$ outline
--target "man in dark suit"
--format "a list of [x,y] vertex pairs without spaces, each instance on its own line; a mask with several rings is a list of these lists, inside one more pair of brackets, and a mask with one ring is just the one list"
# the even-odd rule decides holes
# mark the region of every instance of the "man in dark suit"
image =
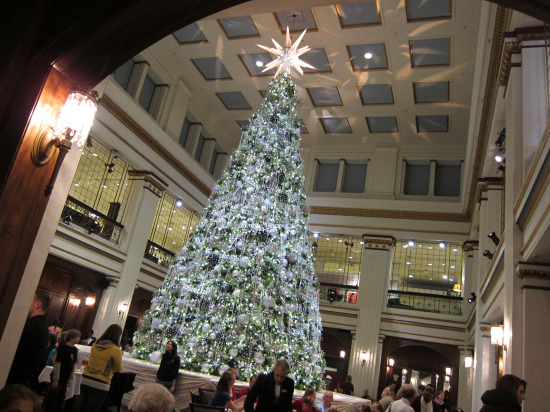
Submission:
[[425,411],[436,412],[440,412],[439,405],[433,401],[435,394],[435,386],[432,384],[427,384],[425,388],[424,394],[421,396],[417,396],[415,400],[411,403],[411,407],[413,408],[415,412],[421,412]]
[[24,327],[7,380],[6,385],[11,384],[21,384],[35,390],[38,383],[37,378],[45,364],[44,356],[49,340],[49,332],[45,314],[48,310],[50,303],[50,297],[42,292],[36,292],[29,310],[29,315]]
[[258,399],[256,411],[261,412],[286,412],[290,411],[293,397],[294,387],[294,381],[287,376],[289,372],[289,366],[286,360],[279,360],[271,373],[259,375],[257,380],[253,387],[249,390],[244,407],[245,412],[254,412],[254,402]]

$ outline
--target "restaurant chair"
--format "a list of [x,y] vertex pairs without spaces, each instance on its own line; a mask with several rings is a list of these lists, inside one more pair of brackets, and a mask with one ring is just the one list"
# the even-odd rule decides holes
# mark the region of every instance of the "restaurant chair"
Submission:
[[224,412],[225,408],[224,407],[214,406],[209,406],[201,404],[190,403],[189,405],[190,409],[190,412]]
[[204,405],[208,405],[213,395],[214,391],[215,390],[203,388],[199,388],[200,400],[200,404]]

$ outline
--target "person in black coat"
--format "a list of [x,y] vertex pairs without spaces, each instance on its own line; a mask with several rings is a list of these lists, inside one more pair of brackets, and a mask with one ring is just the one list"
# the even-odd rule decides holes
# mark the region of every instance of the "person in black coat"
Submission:
[[433,400],[435,396],[435,387],[432,383],[425,386],[424,394],[421,396],[417,396],[415,400],[411,403],[411,407],[413,408],[415,412],[421,412],[422,409],[421,406],[422,403],[427,404],[432,403],[432,412],[440,412],[440,406],[435,402]]
[[481,399],[484,405],[479,412],[522,412],[521,402],[525,399],[525,394],[527,382],[520,378],[510,374],[506,374],[499,378],[496,382],[496,388],[485,392],[481,397]]
[[166,350],[162,357],[160,365],[157,374],[156,382],[166,387],[170,392],[174,393],[177,377],[178,377],[181,360],[179,355],[177,355],[177,344],[173,341],[168,341],[166,345]]
[[13,384],[21,384],[29,388],[38,390],[38,376],[41,371],[43,357],[49,341],[49,332],[45,314],[47,313],[50,303],[50,297],[44,293],[38,292],[34,296],[29,312],[29,316],[26,322],[21,336],[18,345],[6,383],[6,385]]
[[293,397],[294,387],[294,381],[287,376],[289,372],[289,366],[286,360],[279,360],[271,373],[259,375],[257,380],[253,387],[250,389],[246,398],[244,408],[245,412],[254,412],[254,404],[257,398],[257,410],[263,412],[286,412],[290,411]]

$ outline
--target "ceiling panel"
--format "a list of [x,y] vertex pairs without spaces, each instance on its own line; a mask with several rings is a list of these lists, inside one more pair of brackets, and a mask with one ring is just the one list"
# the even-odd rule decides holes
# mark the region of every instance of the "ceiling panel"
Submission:
[[231,79],[231,76],[225,66],[222,62],[218,57],[207,57],[201,58],[192,59],[192,61],[206,80]]
[[201,30],[197,23],[193,23],[180,29],[173,33],[178,42],[182,44],[189,43],[195,43],[200,42],[207,41],[207,38]]
[[359,85],[358,87],[361,99],[363,105],[386,104],[393,104],[394,100],[392,86],[389,84],[368,84],[364,85]]
[[381,19],[379,11],[378,0],[370,0],[354,3],[337,4],[336,8],[342,28],[369,25],[381,24]]
[[324,129],[326,134],[339,133],[352,133],[351,127],[347,118],[321,118],[320,120]]
[[233,39],[249,37],[259,37],[259,33],[253,21],[251,16],[238,16],[240,17],[226,18],[220,19],[219,22],[223,29],[226,35],[229,39]]
[[414,82],[413,85],[415,103],[423,103],[444,102],[448,102],[449,98],[450,82],[444,81],[439,82]]
[[237,91],[238,92],[218,92],[217,94],[220,99],[228,110],[251,109],[250,105],[242,93]]
[[409,42],[411,58],[411,63],[412,67],[425,66],[433,66],[450,65],[450,38],[438,38],[436,39],[431,39],[413,40]]
[[266,65],[273,60],[269,52],[262,52],[260,53],[242,54],[238,55],[245,66],[250,76],[268,76],[273,77],[276,72],[275,68],[263,72]]
[[417,132],[448,132],[448,120],[449,120],[447,115],[421,115],[417,116],[416,115]]
[[337,87],[317,87],[313,88],[307,88],[308,93],[312,101],[314,106],[341,106],[342,102]]
[[409,21],[434,19],[447,18],[451,18],[451,0],[406,0],[407,17]]
[[371,116],[366,118],[369,130],[372,133],[391,133],[398,132],[398,128],[397,119],[395,116]]
[[384,43],[373,43],[371,44],[362,44],[348,45],[347,47],[352,66],[354,70],[389,69],[386,51]]
[[307,8],[302,9],[296,8],[298,9],[293,9],[277,12],[275,14],[279,27],[282,32],[286,31],[287,25],[290,31],[303,31],[304,29],[308,29],[308,31],[313,31],[317,30],[317,25],[313,16],[311,9]]

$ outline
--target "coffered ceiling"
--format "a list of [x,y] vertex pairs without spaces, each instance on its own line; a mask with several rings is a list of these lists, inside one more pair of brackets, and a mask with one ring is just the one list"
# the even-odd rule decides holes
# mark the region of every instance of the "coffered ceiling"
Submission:
[[264,1],[246,3],[190,25],[165,38],[148,50],[173,79],[180,79],[191,89],[190,115],[203,124],[208,137],[216,139],[221,149],[231,153],[239,142],[240,128],[257,108],[274,73],[274,69],[261,73],[263,66],[274,58],[256,45],[273,46],[272,39],[284,45],[284,31],[288,24],[294,41],[306,27],[303,43],[313,49],[301,58],[316,68],[304,70],[304,76],[294,73],[300,99],[299,114],[304,124],[302,145],[324,153],[351,150],[356,153],[367,152],[377,145],[398,146],[405,152],[456,154],[457,160],[465,160],[468,139],[480,2],[475,0],[369,0],[334,4],[324,1],[278,2],[274,5]]

